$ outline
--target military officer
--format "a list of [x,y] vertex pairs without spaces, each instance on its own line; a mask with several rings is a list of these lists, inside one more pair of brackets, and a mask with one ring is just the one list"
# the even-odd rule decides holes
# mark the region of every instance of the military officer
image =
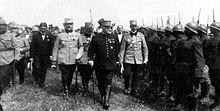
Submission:
[[145,38],[143,34],[139,32],[137,32],[137,22],[136,20],[131,20],[130,22],[130,26],[131,30],[130,32],[123,35],[122,43],[121,44],[119,57],[121,65],[122,65],[122,70],[124,67],[124,79],[125,89],[125,93],[135,95],[137,91],[136,86],[137,88],[138,75],[139,77],[141,66],[142,64],[146,64],[148,61],[148,49]]
[[58,33],[57,39],[56,39],[52,54],[52,60],[55,65],[57,61],[62,74],[61,78],[64,91],[64,92],[67,96],[70,92],[71,82],[72,84],[73,73],[75,70],[76,66],[76,62],[81,58],[83,51],[83,44],[81,34],[73,31],[73,20],[70,18],[66,18],[64,23],[63,23],[65,30],[66,31],[59,34]]
[[112,28],[111,21],[107,20],[104,20],[101,27],[103,31],[101,33],[97,34],[93,37],[88,51],[89,63],[92,67],[94,65],[96,76],[98,83],[98,87],[101,97],[101,101],[104,109],[108,109],[110,105],[109,104],[109,100],[111,92],[111,87],[112,79],[115,73],[115,71],[117,68],[116,62],[118,62],[119,46],[119,44],[114,34],[112,34]]
[[220,24],[219,22],[215,22],[210,25],[210,30],[213,35],[213,39],[212,37],[209,42],[207,47],[209,51],[208,52],[208,58],[209,58],[207,62],[208,67],[209,65],[210,72],[209,70],[210,74],[211,82],[212,84],[215,88],[215,100],[213,104],[209,106],[211,107],[209,108],[213,108],[214,109],[218,107],[219,109],[220,103],[219,105],[220,101],[220,85],[219,87],[220,81]]
[[12,76],[14,76],[13,67],[14,64],[13,63],[15,57],[15,53],[16,44],[14,35],[7,31],[7,26],[6,21],[2,18],[0,18],[0,70],[0,89],[6,90],[4,89],[8,86],[9,86],[10,81],[11,77],[13,80]]
[[94,37],[93,28],[93,24],[90,22],[85,22],[85,33],[81,35],[82,39],[83,46],[84,48],[82,56],[80,59],[79,63],[78,72],[79,70],[81,77],[82,75],[82,82],[85,93],[86,92],[88,91],[88,84],[90,80],[93,73],[93,69],[92,68],[88,63],[88,50],[92,37],[93,35]]
[[177,81],[181,83],[178,87],[178,90],[182,92],[184,98],[181,98],[186,101],[186,103],[182,105],[186,105],[186,109],[187,108],[191,111],[198,111],[199,103],[199,93],[200,83],[203,77],[204,77],[203,72],[203,71],[205,64],[205,60],[203,56],[202,44],[197,35],[198,34],[197,29],[197,24],[194,22],[190,22],[186,24],[185,29],[185,33],[188,39],[185,41],[178,44],[177,57],[177,70],[178,76],[181,78]]
[[45,86],[44,84],[46,76],[47,69],[50,64],[50,60],[52,53],[53,39],[51,33],[47,31],[47,26],[46,22],[42,22],[41,24],[40,22],[40,32],[35,35],[33,35],[30,46],[30,60],[33,61],[34,61],[34,67],[36,68],[35,73],[35,80],[36,85],[37,85],[41,88],[43,88]]

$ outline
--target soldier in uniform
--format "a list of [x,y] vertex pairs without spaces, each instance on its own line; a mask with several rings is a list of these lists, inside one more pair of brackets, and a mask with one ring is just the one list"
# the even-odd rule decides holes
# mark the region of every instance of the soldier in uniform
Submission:
[[171,41],[170,46],[171,57],[171,61],[170,66],[168,71],[173,74],[173,78],[174,77],[172,81],[168,81],[170,82],[169,87],[169,91],[168,98],[169,96],[168,100],[171,101],[175,101],[175,96],[177,92],[177,87],[179,82],[178,81],[178,73],[176,73],[176,67],[177,51],[177,47],[180,42],[181,41],[186,40],[187,37],[184,34],[184,30],[182,26],[178,24],[179,25],[175,25],[173,28],[173,35],[175,38],[175,39]]
[[93,37],[88,51],[89,63],[92,67],[94,65],[96,76],[98,83],[98,87],[101,97],[101,101],[104,109],[108,109],[110,105],[109,104],[109,100],[111,92],[111,87],[112,79],[115,73],[115,71],[117,68],[116,62],[118,61],[119,48],[119,44],[114,34],[112,34],[112,28],[111,21],[105,20],[104,20],[101,27],[103,31],[102,32],[102,33],[97,34]]
[[25,54],[28,50],[29,52],[30,46],[28,41],[25,37],[25,35],[22,35],[21,30],[20,28],[15,36],[16,37],[16,41],[17,45],[15,53],[17,53],[15,58],[17,61],[15,65],[16,68],[18,72],[19,76],[19,84],[23,84],[24,82],[24,71],[26,66],[25,59],[26,59]]
[[145,38],[143,34],[139,32],[137,32],[137,22],[136,20],[132,20],[130,22],[130,26],[131,30],[130,32],[123,35],[122,43],[121,44],[119,58],[123,69],[124,67],[124,79],[125,89],[125,93],[135,95],[137,91],[137,85],[138,77],[140,73],[141,66],[142,64],[146,64],[148,61],[148,49]]
[[[203,50],[203,54],[206,61],[206,65],[208,60],[208,51],[209,49],[207,47],[208,44],[210,39],[207,34],[207,31],[208,29],[206,25],[200,24],[198,27],[198,34],[200,38],[201,43],[202,41]],[[209,93],[211,85],[211,81],[210,78],[209,73],[204,73],[204,79],[201,84],[201,95],[200,97],[202,102],[205,103],[203,102],[208,102],[209,98]],[[209,67],[207,65],[205,66]]]
[[93,35],[94,37],[93,30],[93,24],[90,22],[85,22],[85,33],[83,34],[81,34],[83,46],[84,48],[82,57],[80,59],[78,70],[79,71],[81,76],[82,76],[82,82],[85,93],[86,92],[88,91],[88,84],[90,80],[93,73],[93,69],[92,68],[88,63],[88,50],[92,37]]
[[[184,105],[191,111],[198,111],[199,103],[200,83],[204,76],[203,74],[203,70],[205,65],[205,60],[203,56],[202,44],[197,35],[198,34],[197,29],[197,24],[194,22],[190,22],[186,24],[185,29],[185,33],[187,37],[187,40],[179,43],[178,45],[177,56],[177,70],[178,76],[181,78],[177,81],[180,82],[180,83],[178,87],[179,92],[182,92],[177,94],[183,94],[183,98],[180,99],[185,101],[186,104],[181,103]],[[180,105],[177,105],[177,109],[178,107]]]
[[65,32],[58,34],[53,50],[52,58],[53,64],[56,64],[57,61],[59,65],[59,69],[61,70],[61,78],[64,91],[64,92],[67,96],[70,92],[70,89],[73,77],[73,73],[75,70],[77,62],[78,62],[82,55],[83,51],[83,47],[82,38],[80,34],[81,33],[74,32],[73,29],[73,20],[70,18],[66,18],[64,23],[63,23],[65,30]]
[[33,35],[30,46],[30,61],[34,61],[34,67],[36,68],[35,73],[35,80],[36,85],[37,85],[41,88],[43,88],[45,86],[44,84],[46,76],[47,69],[50,64],[50,57],[52,54],[53,39],[51,33],[50,34],[47,30],[47,24],[44,22],[43,21],[40,25],[40,32],[35,35]]
[[219,22],[215,22],[210,25],[210,30],[213,35],[213,38],[211,38],[207,47],[209,51],[208,54],[208,58],[207,65],[209,66],[210,72],[209,70],[210,74],[210,77],[212,85],[215,87],[215,97],[214,102],[211,106],[210,104],[210,108],[214,108],[212,109],[219,108],[220,106],[220,85],[219,87],[220,81],[220,24]]
[[149,37],[146,38],[147,45],[149,52],[149,78],[152,82],[151,88],[153,88],[153,92],[156,93],[158,93],[158,89],[159,77],[160,74],[159,69],[160,61],[158,47],[159,42],[160,38],[158,36],[156,32],[157,31],[156,26],[152,26],[148,27],[149,29]]
[[7,26],[6,21],[2,18],[0,18],[0,89],[6,90],[5,89],[8,85],[9,87],[10,79],[14,79],[11,77],[14,76],[13,67],[14,69],[14,63],[13,63],[15,56],[15,52],[16,44],[14,35],[8,32],[7,31]]

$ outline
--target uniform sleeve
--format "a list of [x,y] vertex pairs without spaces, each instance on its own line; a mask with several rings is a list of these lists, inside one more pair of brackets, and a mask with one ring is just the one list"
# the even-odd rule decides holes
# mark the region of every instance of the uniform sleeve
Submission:
[[96,46],[95,40],[96,36],[93,36],[88,50],[88,61],[93,60],[94,60],[95,56]]
[[202,44],[198,42],[194,42],[192,46],[193,50],[194,57],[195,63],[195,77],[203,77],[203,71],[205,64],[205,60],[203,56]]
[[142,34],[142,44],[143,42],[142,48],[144,59],[144,61],[148,61],[148,49],[146,41],[144,36]]
[[81,35],[79,33],[78,38],[79,36],[78,43],[78,50],[79,48],[77,55],[77,57],[81,58],[83,54],[83,48],[84,50],[83,45],[83,43]]
[[126,35],[124,35],[123,34],[120,48],[119,57],[119,62],[122,63],[124,62],[124,59],[126,47],[126,40],[125,39]]
[[60,40],[60,37],[58,35],[57,37],[54,44],[52,54],[52,61],[57,61],[58,56],[59,46],[60,42],[59,44]]

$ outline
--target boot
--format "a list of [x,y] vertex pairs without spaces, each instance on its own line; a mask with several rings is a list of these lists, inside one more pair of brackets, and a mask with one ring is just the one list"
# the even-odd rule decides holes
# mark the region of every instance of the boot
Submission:
[[84,92],[88,92],[88,84],[84,78],[82,76],[82,81]]
[[111,85],[107,85],[105,92],[106,90],[106,96],[104,96],[104,98],[103,109],[104,109],[108,110],[110,106],[109,101],[111,93]]
[[67,82],[63,77],[62,79],[62,83],[65,96],[66,95],[70,94],[69,93],[69,91],[67,86]]

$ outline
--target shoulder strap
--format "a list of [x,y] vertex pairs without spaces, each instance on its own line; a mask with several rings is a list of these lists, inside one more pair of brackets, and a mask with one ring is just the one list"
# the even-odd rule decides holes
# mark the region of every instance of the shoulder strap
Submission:
[[0,41],[4,46],[6,49],[7,47],[1,39],[0,40]]

